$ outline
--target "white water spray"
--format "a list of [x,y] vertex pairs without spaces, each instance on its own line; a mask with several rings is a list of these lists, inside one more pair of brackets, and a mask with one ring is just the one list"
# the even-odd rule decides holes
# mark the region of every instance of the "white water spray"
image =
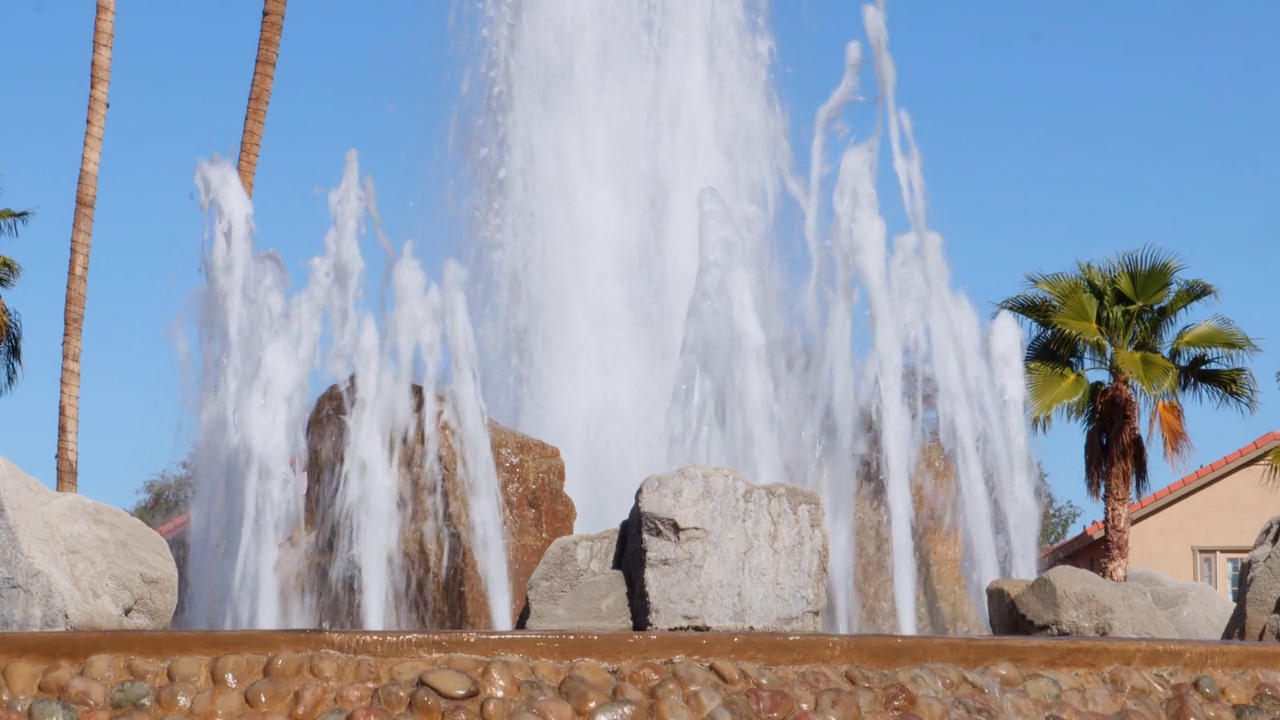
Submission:
[[[926,443],[940,442],[955,479],[955,522],[964,548],[964,593],[982,609],[986,584],[1000,575],[1033,576],[1037,506],[1026,432],[1020,332],[1007,317],[984,328],[970,302],[952,286],[941,238],[928,227],[922,163],[907,113],[899,108],[883,7],[868,5],[863,12],[879,103],[862,101],[863,45],[850,43],[843,80],[816,114],[807,174],[794,170],[785,119],[772,85],[774,50],[764,0],[481,0],[477,31],[482,46],[466,97],[478,100],[464,159],[471,176],[472,280],[450,262],[440,291],[405,247],[392,272],[393,303],[378,318],[364,311],[360,224],[373,198],[357,184],[354,156],[330,202],[335,221],[303,291],[290,296],[283,266],[254,248],[251,207],[229,164],[202,164],[197,181],[213,219],[203,316],[197,499],[193,525],[193,625],[268,627],[315,624],[311,600],[292,592],[281,544],[300,524],[303,482],[289,462],[301,450],[318,372],[326,383],[357,378],[339,496],[344,546],[362,581],[361,623],[372,629],[405,623],[395,542],[404,521],[395,500],[400,437],[414,420],[405,386],[438,387],[448,365],[446,419],[457,432],[459,465],[475,519],[470,538],[498,624],[510,603],[499,493],[485,426],[487,415],[560,447],[581,533],[612,527],[625,517],[642,478],[692,462],[730,466],[757,483],[786,482],[812,487],[822,493],[831,543],[829,630],[864,630],[865,578],[858,577],[858,487],[875,487],[888,511],[887,535],[865,552],[890,555],[896,630],[919,631],[920,539],[933,529],[917,518],[920,467]],[[876,189],[885,145],[904,208],[904,231],[892,238]],[[876,131],[841,147],[834,183],[827,172],[829,149],[851,114],[875,107]],[[439,515],[420,530],[445,543]],[[435,417],[435,395],[427,392],[427,416]],[[428,458],[440,440],[428,432]]]

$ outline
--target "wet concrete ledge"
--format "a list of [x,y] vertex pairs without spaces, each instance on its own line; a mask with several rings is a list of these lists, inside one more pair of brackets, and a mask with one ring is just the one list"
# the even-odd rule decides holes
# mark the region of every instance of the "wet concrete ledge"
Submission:
[[1087,670],[1121,666],[1140,668],[1176,668],[1189,673],[1280,667],[1280,644],[1121,639],[795,635],[756,633],[601,633],[475,632],[404,633],[388,632],[336,632],[305,630],[289,631],[0,633],[0,661],[19,659],[34,661],[79,661],[102,654],[161,660],[176,656],[267,655],[283,652],[330,652],[388,660],[458,654],[486,657],[506,656],[560,662],[587,660],[613,665],[637,661],[709,661],[721,659],[780,667],[836,665],[894,670],[938,663],[973,669],[999,664],[1065,670]]

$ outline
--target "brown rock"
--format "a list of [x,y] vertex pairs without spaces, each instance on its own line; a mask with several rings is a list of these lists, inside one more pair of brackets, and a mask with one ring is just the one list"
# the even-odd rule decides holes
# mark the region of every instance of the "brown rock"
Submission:
[[443,716],[443,720],[479,720],[477,712],[471,708],[466,706],[452,706],[447,708]]
[[81,674],[89,678],[109,684],[124,674],[124,661],[117,656],[108,654],[100,654],[89,657],[85,660]]
[[846,690],[835,688],[829,688],[818,693],[815,700],[814,710],[821,716],[832,718],[832,720],[855,720],[860,714],[860,709],[853,693]]
[[644,709],[640,704],[630,701],[613,701],[604,704],[597,708],[588,716],[588,720],[642,720],[645,716]]
[[698,719],[704,717],[713,709],[720,706],[723,702],[723,694],[715,688],[706,687],[690,693],[686,704]]
[[507,660],[497,659],[485,664],[479,674],[480,693],[487,697],[504,698],[518,693],[519,680],[512,666]]
[[352,667],[350,659],[334,653],[326,652],[312,654],[310,661],[310,669],[312,674],[316,679],[330,683],[345,682],[351,673]]
[[531,702],[545,698],[554,698],[559,697],[559,692],[556,686],[552,685],[544,680],[535,678],[528,680],[522,681],[519,690],[519,698],[524,701]]
[[691,692],[706,687],[713,687],[719,684],[719,677],[712,671],[700,665],[690,662],[680,662],[673,667],[673,674],[685,692]]
[[387,709],[392,713],[402,713],[408,708],[413,690],[412,686],[397,681],[380,686],[374,693],[373,699],[376,704]]
[[612,696],[614,700],[625,700],[640,703],[644,703],[647,699],[646,695],[636,686],[628,682],[621,682],[614,685]]
[[191,715],[199,720],[206,720],[215,719],[220,720],[238,717],[247,709],[242,693],[226,687],[217,687],[202,691],[195,697],[191,709]]
[[403,660],[392,665],[389,672],[392,681],[408,685],[416,685],[418,678],[427,670],[432,666],[427,661],[419,660]]
[[658,700],[667,698],[679,701],[683,701],[684,691],[679,681],[673,676],[668,676],[654,685],[649,692],[653,700]]
[[171,682],[160,687],[156,693],[156,701],[161,710],[167,713],[178,715],[187,713],[192,707],[199,690],[195,685],[187,682]]
[[543,720],[574,720],[574,708],[568,701],[558,698],[544,698],[532,702],[530,706],[531,711]]
[[282,680],[293,680],[300,677],[305,668],[306,664],[302,657],[296,653],[288,652],[281,652],[273,655],[268,659],[264,668],[264,677]]
[[208,669],[207,661],[201,658],[185,656],[171,660],[167,669],[167,676],[171,682],[186,683],[197,686],[201,685],[207,677]]
[[443,698],[453,700],[461,700],[475,697],[479,692],[479,687],[472,677],[458,670],[450,668],[436,668],[423,673],[420,678],[420,683],[432,689]]
[[795,700],[785,692],[774,690],[767,690],[756,687],[748,690],[745,694],[746,698],[762,720],[781,720],[791,714],[795,707]]
[[385,708],[373,706],[364,706],[354,709],[348,716],[348,720],[391,720],[392,716]]
[[64,702],[89,709],[97,709],[106,707],[107,685],[102,681],[81,675],[70,678],[62,688],[60,696]]
[[603,667],[595,663],[584,661],[579,661],[572,664],[569,670],[569,675],[574,675],[599,688],[606,691],[611,690],[615,680],[612,674]]
[[154,660],[139,658],[130,658],[126,663],[126,672],[133,678],[153,686],[157,685],[164,672],[162,664]]
[[0,676],[11,694],[15,697],[30,697],[36,695],[44,670],[38,665],[29,661],[15,660],[6,664]]
[[698,720],[699,716],[695,713],[682,702],[669,698],[662,698],[653,704],[651,713],[654,720]]
[[258,710],[272,710],[283,709],[293,697],[293,689],[289,684],[281,680],[273,678],[265,678],[254,682],[247,687],[244,692],[246,702],[251,709]]
[[608,702],[609,697],[607,692],[577,675],[570,674],[559,684],[559,693],[571,706],[574,712],[580,716],[586,716],[598,707]]
[[563,680],[567,673],[566,669],[562,666],[551,661],[539,660],[532,663],[532,669],[535,676],[552,684],[557,685]]
[[915,693],[903,683],[897,683],[884,688],[882,695],[884,708],[890,712],[899,713],[906,713],[912,711],[915,707],[917,698]]
[[410,708],[414,715],[425,720],[441,720],[445,709],[444,703],[436,693],[425,687],[419,687],[413,691],[410,697]]
[[297,687],[294,693],[290,707],[289,716],[295,720],[312,720],[329,698],[329,692],[327,687],[319,683],[313,682],[307,682]]
[[[946,720],[949,716],[946,704],[936,698],[924,696],[917,698],[914,713],[923,720]],[[1028,714],[1021,714],[1010,712],[1006,716],[1014,718],[1024,718],[1033,717],[1035,708],[1028,698]]]
[[76,667],[68,661],[62,660],[46,668],[39,683],[39,692],[49,695],[54,696],[59,694],[64,686],[76,673]]
[[737,686],[742,680],[742,675],[737,665],[731,662],[723,660],[716,660],[711,663],[710,668],[723,682],[730,686]]
[[444,666],[464,673],[473,677],[476,677],[486,664],[488,660],[477,656],[455,653],[446,656],[444,660]]
[[336,688],[334,695],[334,701],[337,706],[350,710],[369,704],[372,698],[373,688],[367,685],[357,684],[347,684]]
[[214,659],[210,665],[210,672],[214,686],[233,690],[245,687],[251,682],[256,672],[256,664],[249,656],[239,655],[224,655]]
[[507,720],[510,713],[510,704],[505,698],[495,697],[486,697],[481,703],[480,714],[481,720]]
[[670,667],[652,661],[643,661],[623,667],[619,672],[619,678],[633,685],[647,694],[656,683],[670,675]]
[[[448,542],[441,543],[408,529],[401,533],[400,547],[407,568],[402,596],[416,598],[412,612],[416,627],[439,629],[483,629],[493,627],[481,578],[470,546],[468,496],[459,482],[452,431],[439,415],[433,419],[440,437],[438,461],[443,477],[443,511]],[[513,604],[510,621],[515,622],[524,605],[527,582],[553,539],[572,533],[576,512],[564,489],[564,465],[556,448],[491,422],[488,427],[503,500]],[[318,399],[307,424],[307,457],[308,483],[305,500],[306,554],[311,560],[302,577],[319,601],[321,625],[338,629],[359,627],[359,593],[342,592],[357,577],[331,572],[328,564],[336,546],[339,522],[328,509],[335,507],[346,428],[345,414],[355,390],[353,381],[344,387],[333,385]],[[400,480],[411,511],[405,528],[422,528],[437,509],[430,506],[434,483],[422,469],[434,464],[423,457],[425,441],[420,428],[401,456]],[[424,404],[423,387],[415,385],[409,390],[421,429]]]

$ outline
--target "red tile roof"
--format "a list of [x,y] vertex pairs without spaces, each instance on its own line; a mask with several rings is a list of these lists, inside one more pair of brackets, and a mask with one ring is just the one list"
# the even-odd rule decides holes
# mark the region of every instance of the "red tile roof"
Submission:
[[190,522],[190,512],[181,515],[160,526],[156,531],[167,541],[170,541],[181,532],[187,528]]
[[[1280,431],[1272,431],[1263,435],[1256,440],[1209,464],[1204,466],[1163,488],[1142,498],[1130,505],[1130,513],[1133,514],[1231,464],[1273,443],[1280,443]],[[1044,551],[1041,557],[1046,557],[1052,554],[1067,554],[1066,550],[1074,550],[1094,539],[1095,534],[1103,531],[1103,521],[1099,520],[1086,527],[1082,532]]]

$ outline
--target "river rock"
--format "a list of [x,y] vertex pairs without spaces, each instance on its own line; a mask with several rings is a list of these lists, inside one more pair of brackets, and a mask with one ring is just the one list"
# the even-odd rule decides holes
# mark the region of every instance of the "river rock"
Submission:
[[168,628],[177,602],[177,567],[165,541],[153,530],[126,512],[73,493],[55,493],[4,458],[0,458],[0,631],[69,630],[151,630]]
[[820,497],[813,491],[789,485],[753,485],[729,469],[693,465],[668,474],[650,476],[642,484],[622,533],[622,568],[627,581],[634,628],[638,630],[676,630],[814,632],[820,630],[820,612],[826,601],[828,546]]
[[1280,542],[1280,515],[1270,519],[1261,530],[1250,552],[1243,561],[1239,581],[1238,600],[1223,634],[1223,639],[1262,641],[1280,641],[1280,551],[1276,550]]
[[[439,400],[434,422],[438,447],[426,442],[423,417],[425,397],[421,385],[408,389],[419,425],[402,451],[400,472],[401,494],[410,510],[399,543],[405,566],[403,595],[412,599],[411,613],[414,627],[438,629],[482,629],[494,627],[475,554],[471,549],[469,500],[464,483],[459,481],[453,434]],[[358,595],[349,589],[360,580],[354,566],[334,567],[336,538],[343,529],[335,507],[346,438],[346,413],[357,392],[353,381],[344,388],[334,384],[319,397],[307,425],[307,483],[305,507],[305,534],[290,541],[285,556],[297,559],[299,581],[317,598],[320,625],[330,628],[360,628],[361,619]],[[525,602],[525,587],[543,555],[554,539],[571,533],[577,512],[564,489],[564,466],[557,448],[494,423],[488,422],[489,438],[502,496],[512,596],[511,616],[505,622],[514,621]],[[440,543],[415,530],[429,525],[442,518],[447,542]],[[428,472],[440,472],[442,493],[435,493]],[[430,448],[436,449],[435,457],[426,457]]]
[[593,535],[577,535],[558,538],[553,542],[530,579],[528,586],[528,603],[521,627],[532,630],[590,631],[600,632],[632,630],[632,619],[628,601],[626,581],[620,567],[618,529],[612,529]]

